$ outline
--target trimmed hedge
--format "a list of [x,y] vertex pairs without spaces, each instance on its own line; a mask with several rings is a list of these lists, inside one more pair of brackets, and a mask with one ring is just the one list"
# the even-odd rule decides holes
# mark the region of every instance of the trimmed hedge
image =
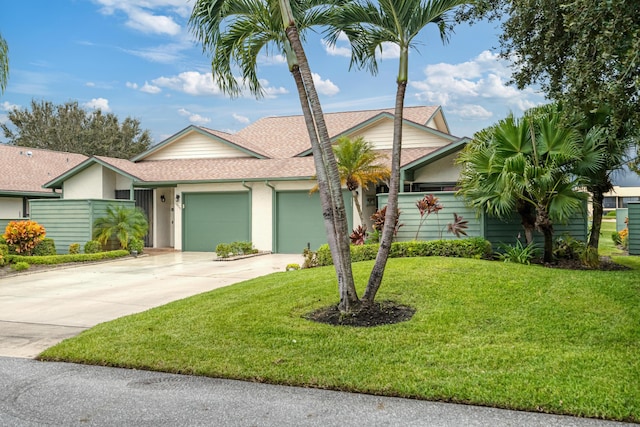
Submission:
[[55,255],[57,254],[54,240],[50,238],[45,238],[39,243],[37,245],[32,251],[32,255],[37,256],[42,256]]
[[[485,259],[491,259],[493,254],[491,243],[483,238],[477,237],[457,240],[441,240],[397,242],[392,243],[389,255],[390,258],[438,256],[453,257]],[[366,261],[375,259],[380,244],[366,244],[364,245],[351,245],[351,252],[352,262]],[[320,247],[315,255],[315,265],[322,266],[333,265],[329,247],[326,243]]]
[[8,255],[7,260],[12,263],[27,262],[32,265],[36,264],[41,265],[51,265],[74,262],[95,261],[107,259],[111,259],[128,256],[129,252],[126,250],[117,250],[115,251],[104,252],[89,254],[69,254],[45,256],[30,256]]
[[8,256],[9,252],[8,245],[5,244],[0,242],[0,266],[1,266],[8,262]]

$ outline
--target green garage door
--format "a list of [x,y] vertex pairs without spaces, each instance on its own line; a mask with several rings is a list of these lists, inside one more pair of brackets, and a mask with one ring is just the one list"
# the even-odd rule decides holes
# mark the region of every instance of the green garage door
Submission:
[[183,218],[183,251],[190,251],[213,252],[219,243],[230,243],[236,241],[251,241],[250,204],[250,192],[241,192],[239,193],[186,193],[182,196],[184,201]]
[[[301,253],[309,244],[313,251],[323,244],[327,243],[326,233],[322,214],[319,193],[309,195],[308,191],[293,191],[276,193],[276,218],[275,225],[276,229],[274,233],[276,237],[274,252],[281,253]],[[351,193],[345,190],[344,195],[349,227],[349,231],[353,227]]]

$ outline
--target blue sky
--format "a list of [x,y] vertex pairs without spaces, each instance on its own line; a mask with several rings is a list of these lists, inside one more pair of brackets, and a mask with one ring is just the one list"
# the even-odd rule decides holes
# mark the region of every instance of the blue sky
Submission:
[[[259,59],[259,74],[268,90],[268,96],[258,100],[249,95],[234,99],[222,94],[212,82],[210,61],[190,34],[187,22],[194,0],[24,0],[3,2],[0,17],[0,32],[9,45],[10,74],[6,91],[0,98],[0,121],[6,121],[9,108],[28,107],[32,99],[51,101],[57,105],[73,99],[88,110],[96,108],[115,113],[122,121],[127,116],[139,119],[143,128],[150,130],[154,141],[158,142],[192,124],[233,132],[264,116],[301,114],[295,86],[285,64],[278,55]],[[410,54],[410,78],[405,105],[441,105],[453,135],[467,136],[501,119],[511,111],[518,115],[525,109],[545,101],[543,96],[532,89],[521,91],[507,84],[510,78],[510,63],[497,57],[498,31],[494,24],[480,23],[472,26],[458,25],[447,46],[443,46],[434,28],[423,31],[419,40],[419,51]],[[349,49],[345,41],[330,49],[318,34],[310,34],[305,47],[325,112],[331,112],[392,107],[396,91],[397,55],[392,48],[384,50],[378,75],[373,77],[365,71],[349,70]]]

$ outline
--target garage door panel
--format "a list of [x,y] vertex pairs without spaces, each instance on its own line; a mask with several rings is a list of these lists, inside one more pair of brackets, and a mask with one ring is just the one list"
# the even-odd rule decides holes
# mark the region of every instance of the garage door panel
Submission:
[[219,243],[230,243],[236,241],[251,241],[250,218],[250,193],[244,192],[242,193],[190,193],[184,194],[184,209],[183,213],[184,231],[184,242],[183,246],[185,251],[208,251],[213,252]]
[[[292,191],[290,192],[277,192],[276,197],[276,213],[275,232],[276,240],[275,251],[279,253],[300,253],[309,245],[313,251],[327,242],[326,232],[323,219],[319,193],[310,194],[306,191]],[[352,227],[352,207],[350,191],[343,193],[350,227]]]

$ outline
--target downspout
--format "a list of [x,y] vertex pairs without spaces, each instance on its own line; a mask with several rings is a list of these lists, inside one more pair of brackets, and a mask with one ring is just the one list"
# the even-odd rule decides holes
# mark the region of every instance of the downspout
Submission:
[[268,180],[265,180],[264,185],[272,189],[272,246],[272,253],[276,253],[276,242],[277,231],[276,210],[276,190],[274,186],[270,184]]
[[253,218],[252,211],[252,207],[253,203],[252,198],[252,187],[248,186],[243,179],[242,184],[242,186],[248,189],[249,191],[249,204],[250,212],[249,225],[248,223],[250,233],[249,240],[250,241],[252,241],[253,232],[252,221],[252,216]]

